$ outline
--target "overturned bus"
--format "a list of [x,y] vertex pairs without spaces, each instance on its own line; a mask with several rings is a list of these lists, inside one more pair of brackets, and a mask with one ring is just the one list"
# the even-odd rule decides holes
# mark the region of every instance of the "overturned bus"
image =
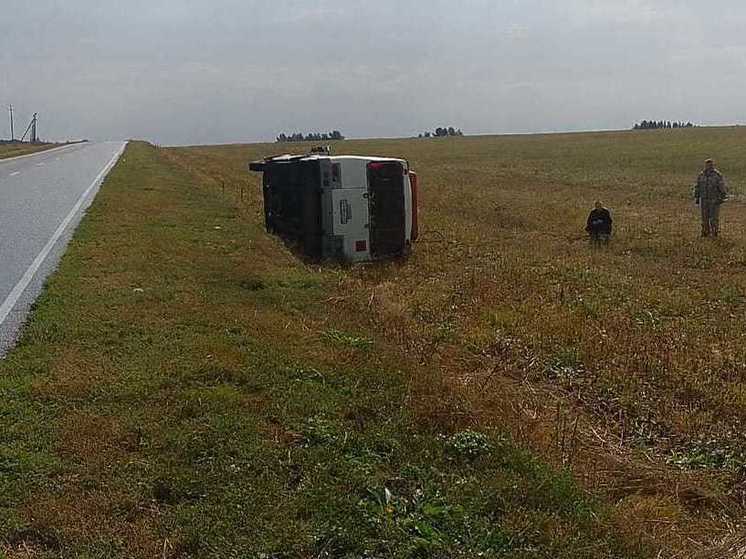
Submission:
[[418,234],[418,188],[417,175],[410,170],[408,162],[402,159],[356,156],[333,156],[326,154],[276,156],[250,163],[249,170],[263,173],[263,191],[266,231],[278,235],[299,247],[305,255],[315,259],[333,259],[357,262],[398,257],[408,253]]

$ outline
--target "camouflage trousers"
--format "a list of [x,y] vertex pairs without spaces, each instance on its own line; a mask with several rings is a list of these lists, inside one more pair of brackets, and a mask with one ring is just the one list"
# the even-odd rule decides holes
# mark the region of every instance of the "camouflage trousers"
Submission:
[[592,232],[588,235],[592,244],[608,244],[611,237],[611,233],[599,232]]
[[700,203],[702,223],[702,236],[718,236],[719,232],[719,224],[720,204],[720,200],[708,200],[702,199]]

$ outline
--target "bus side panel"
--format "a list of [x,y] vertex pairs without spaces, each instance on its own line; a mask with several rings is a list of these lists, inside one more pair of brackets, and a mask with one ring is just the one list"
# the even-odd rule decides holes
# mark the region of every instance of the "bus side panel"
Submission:
[[322,258],[323,242],[322,208],[321,199],[322,190],[319,185],[320,170],[318,161],[302,162],[302,168],[303,212],[303,246],[304,252],[307,256],[317,259]]
[[277,234],[287,241],[299,245],[305,254],[312,257],[321,257],[322,216],[320,195],[318,161],[294,161],[292,162],[272,163],[265,168],[264,179],[265,221],[268,232]]

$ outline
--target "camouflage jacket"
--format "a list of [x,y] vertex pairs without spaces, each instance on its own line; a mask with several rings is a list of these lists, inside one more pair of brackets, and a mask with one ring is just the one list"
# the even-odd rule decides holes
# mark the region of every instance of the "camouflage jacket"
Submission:
[[724,201],[727,195],[727,190],[725,181],[721,173],[715,169],[711,172],[704,171],[698,176],[694,192],[694,196],[703,200],[714,201]]

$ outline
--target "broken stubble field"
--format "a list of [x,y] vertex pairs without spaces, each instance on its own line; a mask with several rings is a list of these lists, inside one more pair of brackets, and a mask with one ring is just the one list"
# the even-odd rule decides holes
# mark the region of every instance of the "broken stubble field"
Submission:
[[[36,311],[21,347],[2,366],[3,415],[9,426],[3,440],[2,538],[10,555],[202,556],[355,557],[547,556],[555,557],[689,556],[735,548],[742,514],[740,440],[743,303],[744,222],[737,199],[724,208],[725,236],[716,243],[696,240],[697,216],[689,199],[691,182],[705,156],[715,156],[734,187],[746,173],[739,156],[741,129],[519,137],[343,142],[336,152],[408,156],[423,180],[422,240],[409,260],[351,268],[305,265],[263,231],[258,180],[245,174],[246,161],[297,146],[267,145],[164,149],[134,143],[106,184]],[[616,212],[617,236],[607,251],[591,251],[581,235],[585,214],[599,197]],[[573,473],[583,491],[562,470]]]
[[[420,140],[356,141],[335,145],[336,152],[406,156],[423,180],[422,239],[409,261],[343,269],[337,294],[329,299],[331,316],[346,316],[350,331],[367,332],[383,347],[418,366],[412,406],[424,424],[497,426],[560,467],[569,467],[588,490],[614,504],[621,530],[636,538],[646,534],[672,553],[689,556],[724,541],[723,550],[738,545],[743,514],[746,446],[743,435],[744,338],[745,251],[741,188],[746,169],[740,150],[746,131],[741,128]],[[288,149],[302,152],[306,147],[293,144],[182,149],[169,152],[173,160],[210,181],[223,185],[227,196],[241,188],[255,196],[242,204],[248,220],[259,221],[258,182],[244,175],[245,161]],[[698,212],[692,201],[692,185],[705,157],[715,157],[728,180],[733,196],[723,209],[723,236],[716,242],[699,240]],[[591,251],[581,229],[595,199],[602,199],[616,214],[616,236],[608,250]],[[462,399],[463,408],[443,410],[440,390],[431,387],[442,382]]]

